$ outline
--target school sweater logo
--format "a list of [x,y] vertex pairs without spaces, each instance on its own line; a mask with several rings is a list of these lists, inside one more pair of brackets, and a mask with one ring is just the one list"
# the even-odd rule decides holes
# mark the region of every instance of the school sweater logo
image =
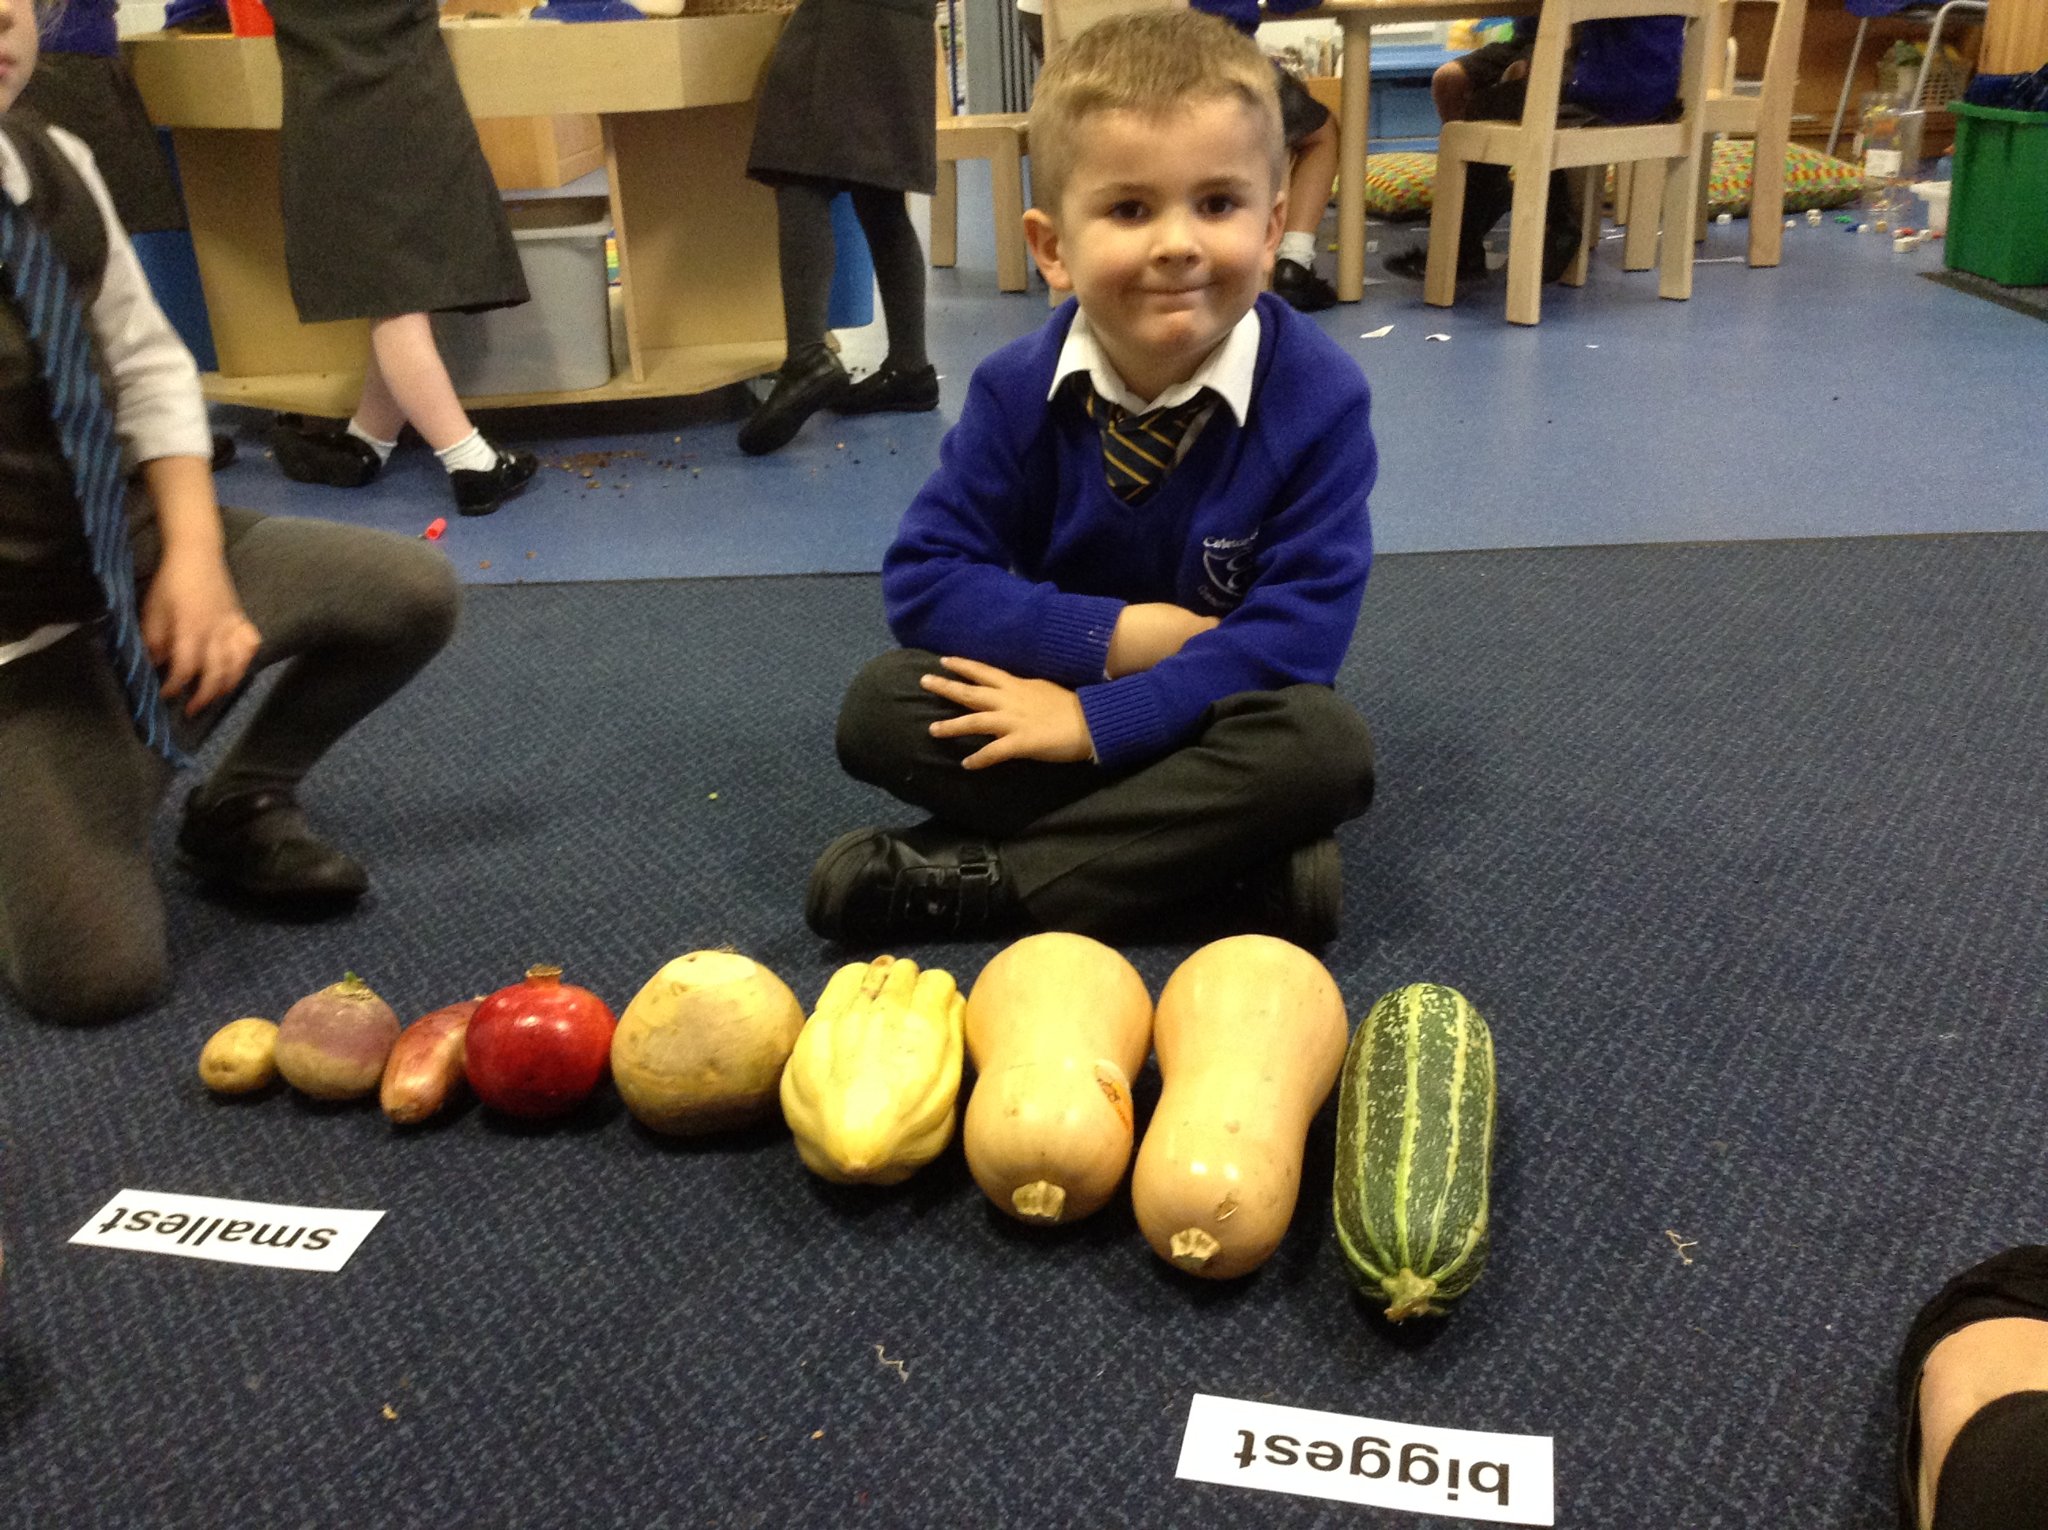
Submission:
[[1225,611],[1233,610],[1242,602],[1253,574],[1252,562],[1257,535],[1255,531],[1251,536],[1240,538],[1209,537],[1203,539],[1203,561],[1206,583],[1200,594],[1204,602],[1214,609]]

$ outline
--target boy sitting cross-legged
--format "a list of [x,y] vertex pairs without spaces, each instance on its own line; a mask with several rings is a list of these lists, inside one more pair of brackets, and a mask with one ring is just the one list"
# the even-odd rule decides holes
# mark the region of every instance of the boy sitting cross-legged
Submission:
[[1367,497],[1377,470],[1366,383],[1353,361],[1264,286],[1284,224],[1284,157],[1271,68],[1253,41],[1211,15],[1179,10],[1115,17],[1077,37],[1040,76],[1030,122],[1037,206],[1026,215],[1028,242],[1050,286],[1075,293],[1038,333],[1003,348],[977,369],[960,419],[885,558],[883,588],[891,628],[904,647],[869,664],[850,686],[838,725],[843,767],[933,816],[917,828],[844,834],[824,849],[810,877],[805,914],[818,934],[852,943],[1040,928],[1122,933],[1177,905],[1316,945],[1335,933],[1341,884],[1333,829],[1368,806],[1374,773],[1365,722],[1329,689],[1353,632],[1371,557]]

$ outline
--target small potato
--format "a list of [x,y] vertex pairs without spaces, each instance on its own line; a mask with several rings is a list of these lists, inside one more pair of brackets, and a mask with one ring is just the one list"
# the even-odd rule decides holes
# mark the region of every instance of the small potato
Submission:
[[440,1110],[464,1079],[464,1043],[468,1023],[482,998],[474,998],[441,1008],[419,1019],[401,1033],[386,1062],[380,1089],[380,1106],[393,1124],[410,1125],[423,1121]]
[[231,1095],[251,1093],[267,1086],[277,1077],[276,1048],[279,1027],[267,1018],[247,1017],[232,1021],[215,1032],[204,1045],[199,1061],[199,1076],[207,1088],[215,1093]]

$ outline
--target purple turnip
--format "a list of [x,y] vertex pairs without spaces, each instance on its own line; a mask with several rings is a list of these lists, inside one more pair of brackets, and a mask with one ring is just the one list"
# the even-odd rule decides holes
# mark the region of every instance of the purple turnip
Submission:
[[401,1030],[396,1013],[352,972],[343,980],[295,1002],[280,1021],[276,1046],[276,1068],[289,1084],[311,1097],[346,1101],[377,1091],[387,1058]]

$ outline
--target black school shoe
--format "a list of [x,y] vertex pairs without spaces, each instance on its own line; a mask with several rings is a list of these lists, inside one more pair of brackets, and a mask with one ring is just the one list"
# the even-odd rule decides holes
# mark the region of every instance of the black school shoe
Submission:
[[1326,310],[1338,303],[1338,296],[1333,286],[1308,267],[1289,259],[1280,259],[1275,262],[1272,279],[1272,290],[1298,312],[1309,313]]
[[836,356],[822,349],[809,363],[785,363],[768,397],[760,403],[738,433],[737,443],[744,454],[764,455],[785,446],[813,413],[838,401],[849,389],[848,375]]
[[886,364],[850,386],[834,407],[838,414],[853,415],[880,412],[926,412],[937,409],[940,401],[939,376],[934,365],[928,364],[918,369],[897,369]]
[[[1408,249],[1389,256],[1382,263],[1383,269],[1395,276],[1421,281],[1426,275],[1428,244],[1419,244]],[[1460,241],[1454,280],[1461,283],[1483,279],[1488,273],[1483,243],[1476,246],[1470,241]]]
[[1338,934],[1342,902],[1341,854],[1334,838],[1325,837],[1274,859],[1237,884],[1245,899],[1245,922],[1257,932],[1275,935],[1314,951],[1326,945]]
[[1025,915],[994,846],[929,823],[916,829],[893,832],[867,828],[845,833],[826,847],[813,868],[806,893],[805,918],[811,929],[823,938],[849,944],[873,944],[902,939],[972,938],[1022,927]]
[[384,465],[373,447],[342,429],[316,428],[303,415],[286,413],[277,415],[268,432],[268,442],[281,471],[295,481],[345,488],[363,487],[376,478]]
[[202,806],[198,791],[188,796],[177,842],[181,864],[205,883],[277,904],[339,903],[359,898],[368,889],[368,874],[357,861],[317,837],[289,790],[264,790]]
[[531,453],[508,451],[494,447],[500,455],[497,464],[489,470],[455,470],[448,474],[459,514],[466,516],[480,516],[492,513],[507,499],[521,491],[536,474],[538,459]]

